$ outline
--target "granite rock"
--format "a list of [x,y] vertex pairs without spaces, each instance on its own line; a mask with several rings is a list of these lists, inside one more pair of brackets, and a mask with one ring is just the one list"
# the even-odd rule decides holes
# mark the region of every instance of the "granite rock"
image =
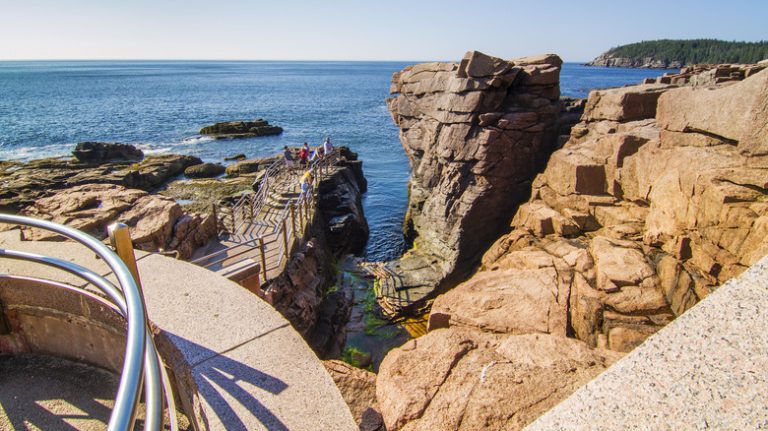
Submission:
[[[557,144],[558,118],[561,108],[559,97],[559,73],[562,60],[551,54],[506,61],[471,50],[460,63],[433,63],[410,66],[394,75],[388,107],[400,131],[400,138],[412,168],[406,229],[415,241],[414,250],[402,261],[388,263],[389,271],[407,278],[400,286],[384,286],[385,290],[407,290],[412,303],[419,303],[454,285],[474,268],[482,253],[507,226],[516,207],[527,199],[531,181]],[[421,268],[419,278],[408,275],[404,269],[415,265]],[[397,310],[410,304],[392,303],[390,308]]]

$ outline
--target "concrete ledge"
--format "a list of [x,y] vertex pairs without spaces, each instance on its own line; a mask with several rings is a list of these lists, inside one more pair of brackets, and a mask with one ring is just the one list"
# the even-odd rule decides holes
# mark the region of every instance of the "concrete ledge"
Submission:
[[[356,425],[348,408],[334,383],[314,353],[281,315],[265,302],[235,283],[197,266],[161,256],[137,252],[139,268],[149,316],[155,329],[155,340],[174,381],[184,411],[199,429],[342,430],[357,430]],[[60,257],[97,271],[114,281],[106,266],[81,245],[70,242],[19,242],[18,231],[0,233],[0,247]],[[47,279],[82,287],[82,281],[65,273],[41,266],[4,259],[0,261],[0,272]],[[0,285],[23,300],[21,286]],[[69,307],[68,312],[76,312],[78,307]]]
[[530,431],[557,430],[696,429],[720,429],[739,430],[768,428],[768,257],[758,262],[742,275],[728,282],[646,341],[613,366],[526,428]]

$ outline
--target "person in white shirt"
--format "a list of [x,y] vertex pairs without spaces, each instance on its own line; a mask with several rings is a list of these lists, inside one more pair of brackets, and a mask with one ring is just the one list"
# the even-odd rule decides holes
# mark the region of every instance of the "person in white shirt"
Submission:
[[324,155],[326,156],[332,153],[334,148],[331,142],[331,141],[330,137],[326,137],[326,138],[323,144]]

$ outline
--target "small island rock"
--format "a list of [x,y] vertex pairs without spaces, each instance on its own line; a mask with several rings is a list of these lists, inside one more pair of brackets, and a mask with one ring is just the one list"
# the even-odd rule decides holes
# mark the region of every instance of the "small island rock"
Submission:
[[281,127],[269,125],[268,121],[261,119],[257,119],[253,121],[238,121],[222,122],[203,127],[199,134],[212,136],[217,139],[255,137],[261,136],[276,135],[280,134],[283,130]]

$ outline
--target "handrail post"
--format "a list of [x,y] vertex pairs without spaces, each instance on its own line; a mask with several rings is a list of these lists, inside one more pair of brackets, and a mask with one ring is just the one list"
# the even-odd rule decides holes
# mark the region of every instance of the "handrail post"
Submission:
[[249,208],[250,206],[249,213],[249,219],[252,223],[255,215],[253,214],[254,206],[254,196],[249,196]]
[[108,226],[108,233],[112,247],[115,249],[116,253],[125,264],[131,273],[141,294],[143,299],[143,293],[136,260],[134,253],[132,241],[127,224],[117,222]]
[[292,222],[292,227],[294,234],[294,236],[297,230],[296,225],[296,220],[294,203],[292,200],[289,204],[291,220]]
[[284,250],[284,254],[287,259],[289,256],[288,239],[287,224],[285,219],[283,219],[282,224],[283,230]]
[[299,222],[300,220],[299,226],[300,230],[303,230],[304,228],[304,222],[303,211],[301,207],[301,206],[303,202],[301,199],[299,202],[298,212],[299,214]]
[[261,254],[262,271],[263,273],[264,281],[266,284],[267,278],[267,268],[266,264],[265,247],[263,237],[259,237],[259,246]]
[[217,215],[216,205],[213,203],[211,205],[211,212],[214,222],[217,236],[219,233],[219,225]]

